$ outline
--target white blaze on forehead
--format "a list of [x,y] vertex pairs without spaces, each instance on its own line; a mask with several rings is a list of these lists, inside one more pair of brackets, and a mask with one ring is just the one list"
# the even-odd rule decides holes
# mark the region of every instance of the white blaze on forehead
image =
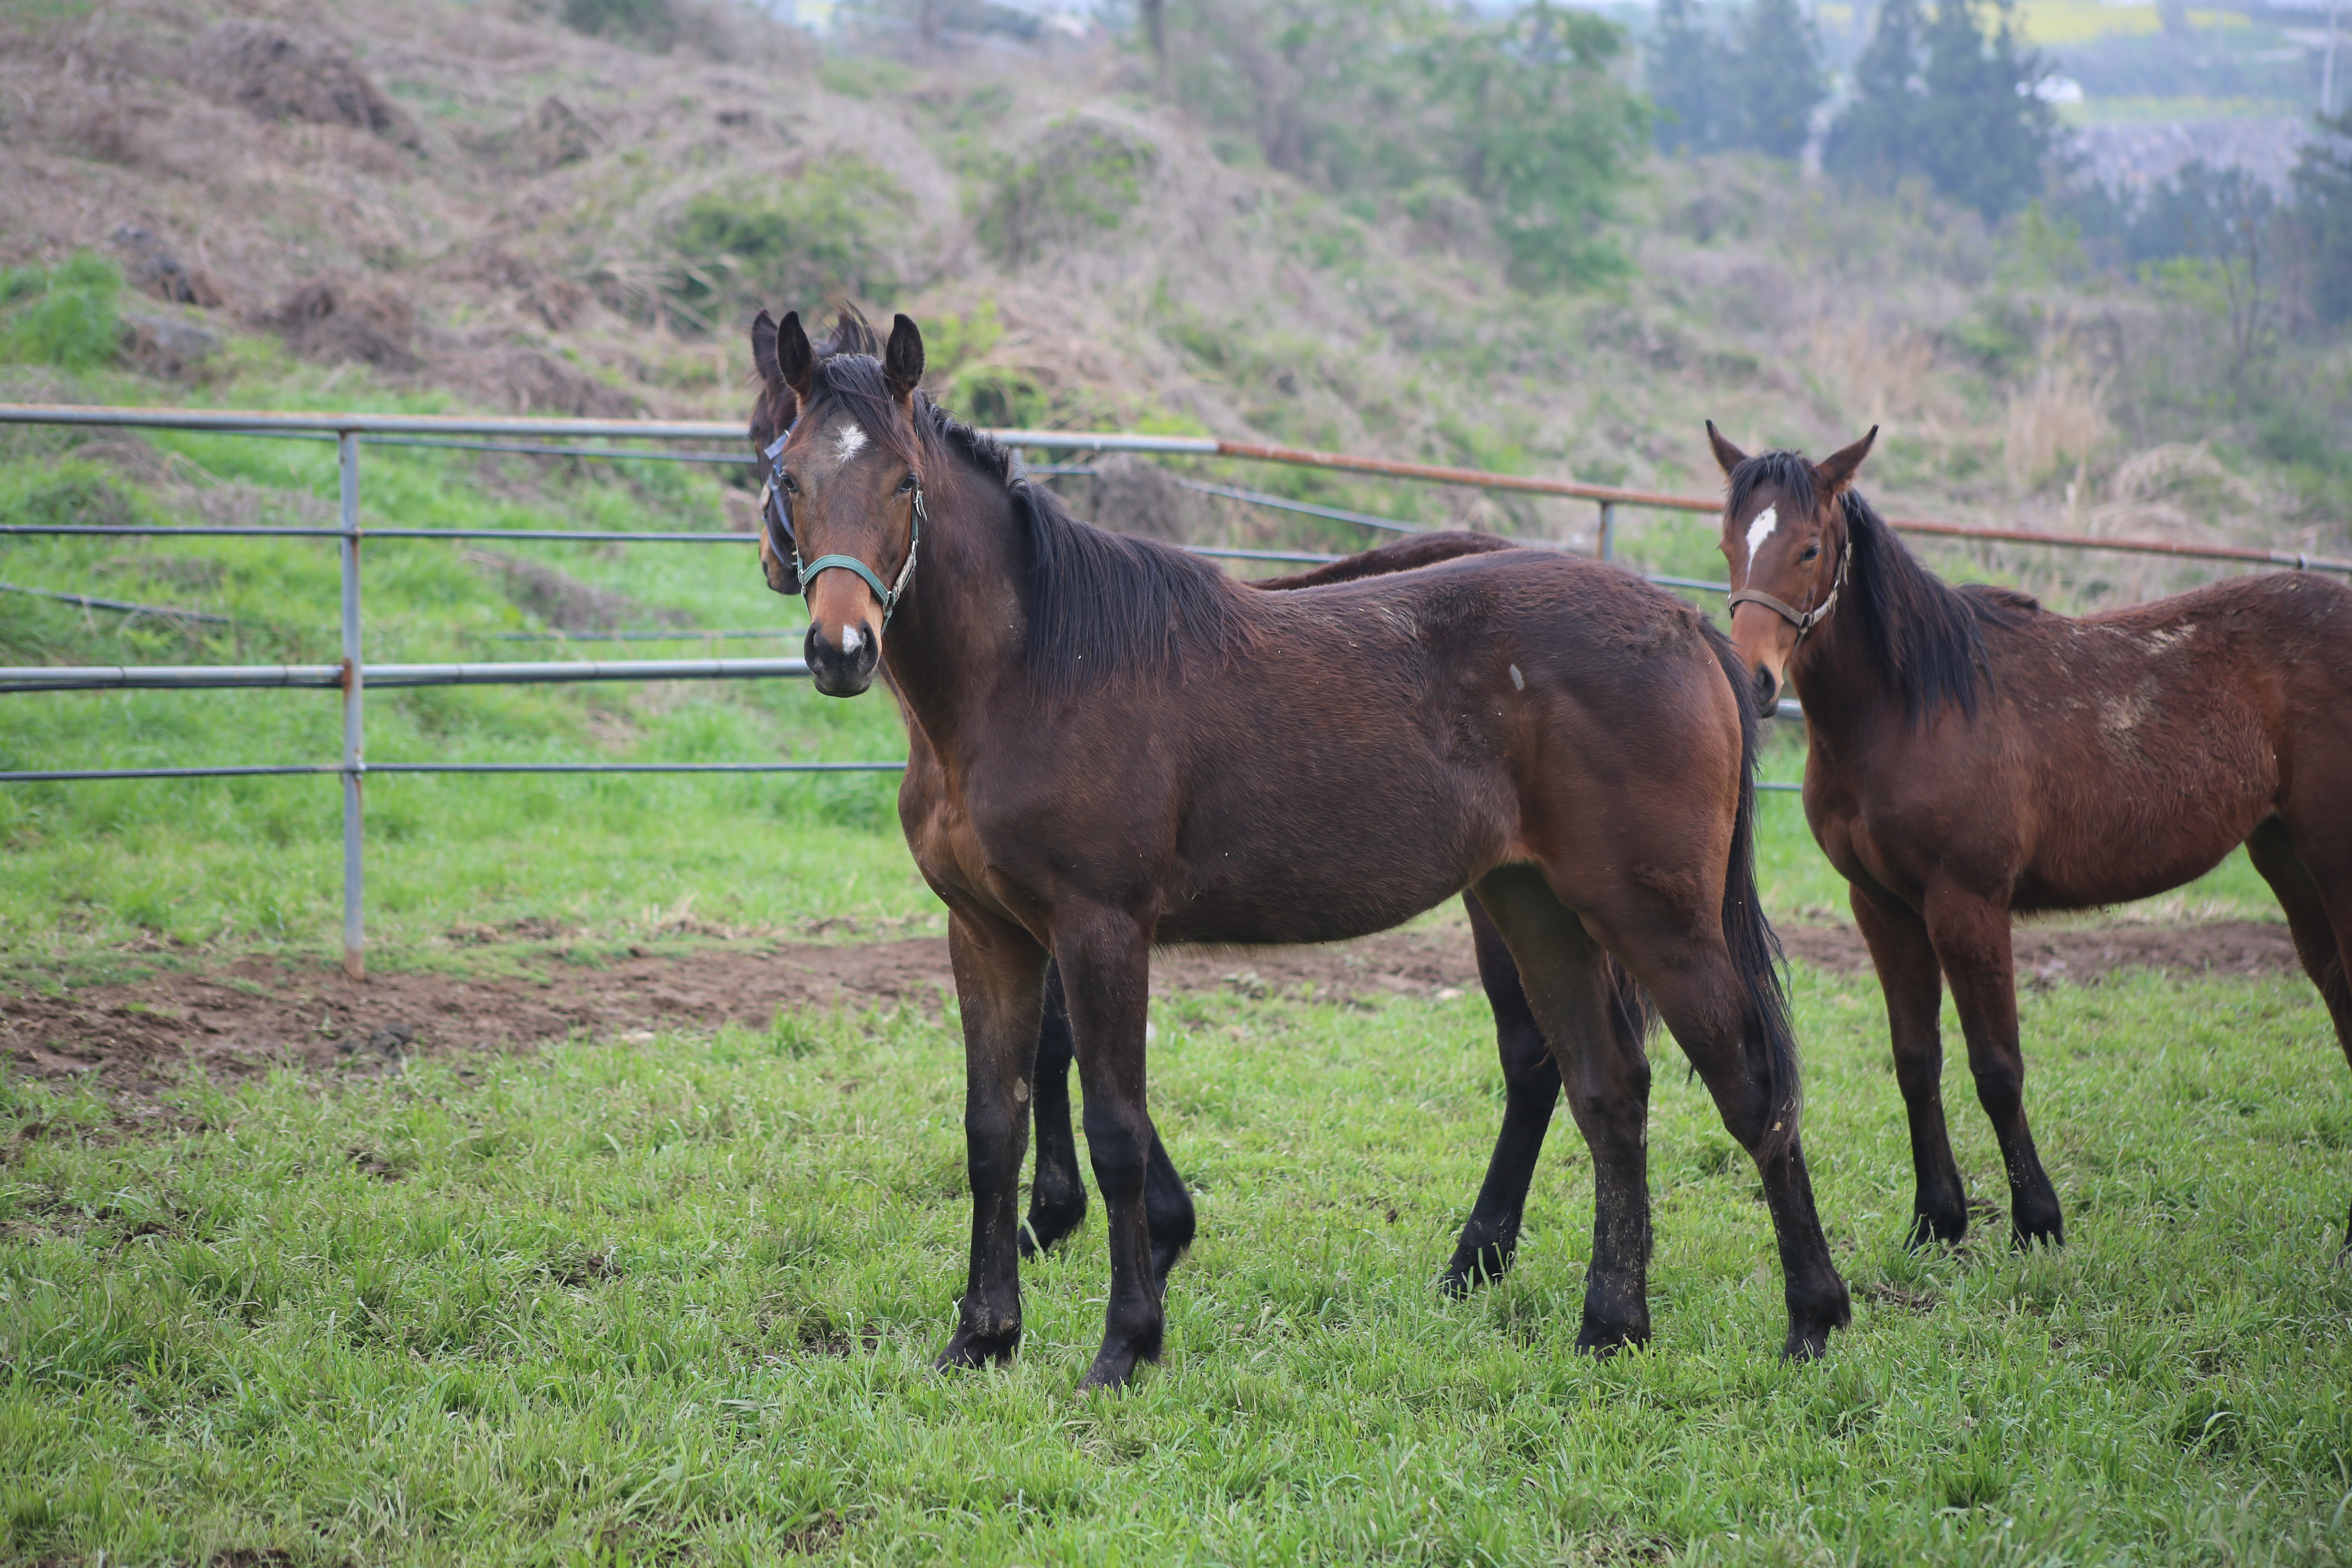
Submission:
[[845,420],[835,430],[836,444],[835,460],[836,464],[845,463],[866,445],[868,438],[861,426],[853,420]]
[[1759,549],[1769,537],[1777,526],[1777,506],[1769,506],[1752,520],[1747,531],[1746,542],[1748,559],[1751,564]]

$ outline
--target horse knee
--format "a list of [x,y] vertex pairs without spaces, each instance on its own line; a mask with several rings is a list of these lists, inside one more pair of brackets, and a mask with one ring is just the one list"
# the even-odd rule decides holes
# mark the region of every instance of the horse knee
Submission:
[[1897,1052],[1895,1057],[1895,1071],[1900,1094],[1908,1104],[1940,1096],[1942,1061],[1939,1054]]
[[2015,1109],[2021,1101],[2023,1070],[2021,1063],[2004,1058],[1971,1064],[1979,1103],[1989,1113],[1997,1115]]
[[1083,1117],[1090,1163],[1104,1194],[1140,1193],[1145,1185],[1152,1137],[1148,1124],[1097,1109],[1090,1101]]

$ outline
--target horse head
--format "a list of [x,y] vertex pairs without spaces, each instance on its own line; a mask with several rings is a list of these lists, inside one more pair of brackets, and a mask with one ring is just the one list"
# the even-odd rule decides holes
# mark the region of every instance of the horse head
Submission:
[[1720,546],[1729,567],[1732,642],[1745,668],[1749,670],[1759,713],[1774,712],[1788,665],[1803,641],[1832,611],[1851,563],[1840,500],[1874,443],[1878,428],[1815,466],[1795,451],[1772,451],[1750,458],[1707,422],[1708,437],[1729,484]]
[[867,689],[880,658],[882,636],[914,573],[924,512],[921,458],[914,401],[925,358],[920,335],[911,319],[898,315],[883,354],[873,354],[874,333],[846,310],[824,353],[812,344],[794,312],[776,325],[762,312],[752,327],[754,357],[761,383],[761,405],[772,421],[782,409],[794,415],[767,476],[772,498],[763,521],[762,563],[772,589],[805,594],[810,621],[803,650],[816,689],[830,696],[853,697]]

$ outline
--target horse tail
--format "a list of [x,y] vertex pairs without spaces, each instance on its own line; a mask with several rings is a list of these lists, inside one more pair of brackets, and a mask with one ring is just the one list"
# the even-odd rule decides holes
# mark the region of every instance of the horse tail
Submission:
[[1709,624],[1705,629],[1733,694],[1741,726],[1741,761],[1738,796],[1722,909],[1723,930],[1730,958],[1748,995],[1756,1023],[1745,1042],[1750,1068],[1764,1081],[1772,1118],[1757,1151],[1759,1160],[1783,1154],[1797,1140],[1801,1095],[1795,1031],[1783,979],[1784,954],[1779,937],[1764,916],[1756,879],[1756,776],[1761,730],[1750,689],[1728,638]]

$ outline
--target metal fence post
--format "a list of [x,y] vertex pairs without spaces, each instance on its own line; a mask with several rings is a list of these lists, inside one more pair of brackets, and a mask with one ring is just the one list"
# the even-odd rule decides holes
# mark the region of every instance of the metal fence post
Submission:
[[341,532],[339,544],[341,595],[341,616],[343,705],[343,882],[342,962],[345,973],[356,980],[364,975],[362,790],[363,748],[363,708],[361,606],[359,494],[359,434],[346,429],[338,435]]
[[1597,537],[1597,552],[1599,559],[1605,561],[1613,560],[1615,506],[1613,502],[1605,501],[1601,504]]

